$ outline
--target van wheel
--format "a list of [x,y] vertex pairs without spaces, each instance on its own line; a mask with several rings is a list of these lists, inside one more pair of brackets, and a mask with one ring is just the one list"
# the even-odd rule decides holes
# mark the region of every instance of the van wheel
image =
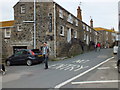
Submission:
[[32,61],[31,60],[27,60],[27,62],[26,62],[28,66],[31,66],[32,65]]
[[120,61],[118,64],[118,71],[120,74]]

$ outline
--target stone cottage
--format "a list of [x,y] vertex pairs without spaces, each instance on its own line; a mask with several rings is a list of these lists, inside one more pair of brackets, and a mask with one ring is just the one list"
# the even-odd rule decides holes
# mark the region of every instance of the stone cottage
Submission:
[[6,21],[0,22],[0,35],[1,33],[0,37],[1,41],[0,39],[1,45],[0,50],[1,48],[0,52],[1,51],[0,55],[2,56],[0,58],[4,58],[4,59],[10,55],[11,55],[12,51],[12,48],[10,44],[11,35],[11,31],[14,30],[14,20],[10,20],[12,21]]
[[[16,49],[32,49],[34,45],[34,25],[35,23],[36,35],[36,48],[40,49],[42,44],[42,42],[47,42],[50,50],[50,57],[52,58],[64,56],[71,56],[76,55],[82,53],[85,51],[89,50],[89,48],[90,46],[92,50],[93,49],[94,43],[99,40],[99,32],[95,31],[93,28],[93,22],[91,19],[91,24],[90,26],[83,22],[82,19],[81,11],[80,7],[78,7],[77,12],[77,17],[72,14],[61,6],[55,2],[53,1],[46,2],[38,1],[34,3],[35,2],[25,2],[22,0],[21,0],[13,7],[14,9],[14,19],[15,21],[14,28],[15,26],[14,30],[11,31],[12,36],[11,37],[11,47],[14,53]],[[34,12],[36,17],[34,21],[34,19]]]

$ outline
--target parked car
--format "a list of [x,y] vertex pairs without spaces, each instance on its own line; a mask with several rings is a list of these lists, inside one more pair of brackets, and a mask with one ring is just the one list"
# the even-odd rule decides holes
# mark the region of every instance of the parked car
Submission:
[[113,54],[117,54],[118,50],[118,46],[114,46],[113,49]]
[[118,48],[118,55],[117,53],[118,58],[117,63],[118,71],[120,74],[120,45]]
[[31,50],[27,49],[23,49],[17,52],[11,56],[6,60],[6,65],[8,66],[16,64],[27,64],[29,66],[33,65],[31,64],[39,63],[43,61],[43,57],[42,52],[38,49],[33,49]]

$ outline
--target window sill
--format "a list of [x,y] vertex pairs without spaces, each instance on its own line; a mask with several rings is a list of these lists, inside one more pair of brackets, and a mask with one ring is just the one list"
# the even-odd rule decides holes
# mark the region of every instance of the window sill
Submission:
[[64,37],[64,35],[62,34],[59,35]]

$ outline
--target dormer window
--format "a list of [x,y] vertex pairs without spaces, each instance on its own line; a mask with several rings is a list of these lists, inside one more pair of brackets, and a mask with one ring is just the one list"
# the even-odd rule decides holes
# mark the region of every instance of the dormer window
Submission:
[[25,9],[25,5],[21,5],[20,10],[21,14],[24,14],[26,10]]
[[71,15],[72,14],[69,14],[68,19],[67,21],[71,23],[73,23],[73,19]]
[[59,17],[62,18],[63,18],[63,10],[61,9],[59,9]]

